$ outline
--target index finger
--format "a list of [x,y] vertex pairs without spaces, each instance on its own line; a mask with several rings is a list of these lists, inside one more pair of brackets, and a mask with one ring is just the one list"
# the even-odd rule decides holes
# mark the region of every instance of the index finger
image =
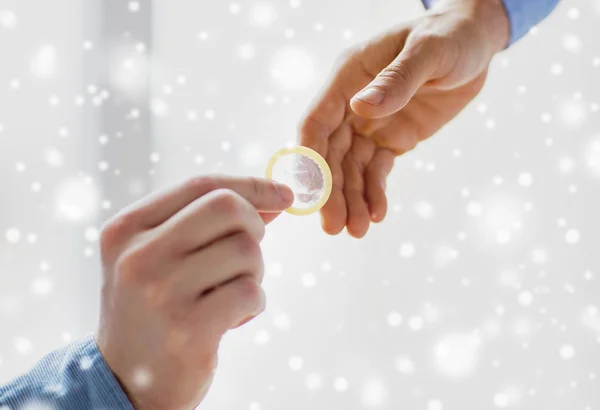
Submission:
[[346,85],[342,73],[342,69],[339,69],[329,78],[326,84],[307,111],[304,115],[299,127],[300,144],[316,151],[325,158],[327,154],[328,144],[328,139],[342,123],[344,119],[348,102],[343,89]]
[[228,189],[234,191],[247,200],[260,212],[266,213],[263,219],[266,223],[270,222],[276,214],[292,206],[294,195],[290,188],[277,182],[262,178],[246,177],[233,177],[217,175],[194,178],[174,188],[157,192],[124,209],[121,213],[131,214],[141,229],[150,229],[160,225],[191,203],[210,192],[219,189]]

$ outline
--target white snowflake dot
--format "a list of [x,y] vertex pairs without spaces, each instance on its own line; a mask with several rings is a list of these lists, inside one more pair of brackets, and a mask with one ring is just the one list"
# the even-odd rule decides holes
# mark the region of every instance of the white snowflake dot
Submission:
[[263,329],[261,329],[255,334],[254,341],[257,344],[262,345],[267,344],[270,340],[270,336],[267,330]]
[[315,274],[311,273],[307,273],[302,276],[302,285],[305,287],[310,288],[315,286],[317,282],[317,279]]
[[6,231],[5,236],[6,240],[11,243],[17,243],[19,242],[21,238],[21,234],[19,230],[15,228],[10,228]]
[[553,75],[559,75],[563,73],[564,69],[562,65],[558,63],[554,63],[553,65],[552,63],[550,70]]
[[579,9],[573,7],[568,10],[567,15],[570,19],[575,20],[579,18],[580,14],[580,13]]
[[361,400],[363,405],[370,408],[373,407],[383,407],[387,404],[388,398],[388,394],[387,389],[380,378],[369,378],[365,383],[362,389]]
[[32,291],[36,294],[43,295],[41,294],[46,294],[50,293],[53,289],[53,283],[50,279],[46,278],[36,278],[32,284]]
[[252,44],[248,43],[239,46],[238,51],[238,56],[243,60],[250,60],[254,58],[256,54],[256,52],[255,48]]
[[424,322],[423,318],[416,316],[412,316],[409,320],[408,324],[411,330],[415,331],[419,331],[423,328]]
[[565,237],[566,242],[573,245],[578,243],[580,241],[581,237],[581,236],[578,230],[574,229],[570,229],[566,234]]
[[533,181],[533,177],[528,173],[521,173],[518,178],[518,182],[521,186],[528,187],[532,185]]
[[573,346],[569,345],[565,345],[560,348],[560,355],[562,359],[568,360],[572,359],[575,355],[575,350]]
[[533,301],[533,296],[531,292],[528,291],[524,291],[519,294],[518,299],[520,304],[524,306],[530,306]]
[[303,360],[301,357],[295,356],[290,358],[288,362],[289,366],[292,371],[298,371],[302,369],[303,365]]
[[17,337],[14,341],[14,346],[16,351],[21,354],[26,354],[30,353],[33,347],[32,342],[28,339],[24,337]]
[[144,368],[139,368],[134,371],[133,376],[133,381],[134,385],[141,389],[145,389],[149,387],[152,383],[152,379],[153,379],[152,375],[148,369]]
[[276,315],[275,316],[273,322],[275,327],[281,330],[289,330],[291,327],[291,321],[290,316],[284,313],[280,313]]
[[399,252],[401,257],[406,258],[410,258],[414,256],[415,252],[415,246],[411,243],[405,243],[400,246],[400,248]]
[[573,34],[569,33],[570,34],[565,34],[562,39],[562,44],[564,48],[568,51],[572,53],[579,53],[582,49],[583,46],[579,37]]
[[498,393],[494,395],[493,401],[495,406],[499,408],[504,408],[508,406],[509,402],[509,400],[507,396],[503,393]]
[[420,201],[416,203],[415,207],[415,211],[417,215],[424,219],[428,219],[434,216],[434,211],[433,207],[429,202],[425,201]]
[[347,380],[345,378],[341,377],[337,377],[334,381],[334,389],[338,392],[343,392],[347,390],[348,390],[349,384]]
[[427,410],[443,410],[443,405],[441,401],[436,399],[433,399],[428,401]]
[[0,10],[0,27],[1,27],[5,29],[13,29],[18,23],[18,19],[16,15],[11,11],[7,10]]
[[401,374],[406,375],[410,375],[414,373],[415,371],[415,365],[413,361],[407,356],[402,356],[397,358],[395,362],[396,368]]
[[397,327],[401,325],[403,321],[403,318],[401,314],[395,311],[388,313],[387,320],[387,322],[390,326],[395,327]]
[[275,11],[273,7],[270,3],[266,2],[260,2],[253,5],[251,12],[251,20],[254,25],[261,27],[265,27],[269,26],[276,20],[277,16]]
[[80,369],[84,370],[88,370],[92,367],[94,362],[92,358],[87,356],[86,356],[82,358],[79,363]]
[[307,389],[313,391],[317,390],[321,388],[323,384],[323,379],[321,375],[316,373],[311,373],[306,376],[306,377],[305,381]]

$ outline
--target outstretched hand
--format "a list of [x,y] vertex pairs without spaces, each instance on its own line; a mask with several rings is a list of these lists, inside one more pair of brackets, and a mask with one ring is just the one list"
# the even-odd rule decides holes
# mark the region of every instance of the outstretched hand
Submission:
[[317,151],[327,160],[333,174],[333,190],[328,202],[321,211],[324,230],[330,234],[338,234],[346,227],[350,235],[359,238],[365,235],[371,223],[383,221],[387,211],[386,179],[392,169],[395,157],[413,149],[421,141],[431,136],[452,119],[479,93],[484,84],[488,66],[493,56],[507,45],[509,35],[508,20],[500,0],[442,0],[423,17],[408,23],[344,54],[325,88],[303,119],[300,129],[301,144]]

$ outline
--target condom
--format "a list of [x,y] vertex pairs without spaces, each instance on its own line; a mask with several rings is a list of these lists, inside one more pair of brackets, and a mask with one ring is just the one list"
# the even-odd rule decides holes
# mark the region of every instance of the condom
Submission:
[[295,194],[294,202],[290,208],[285,211],[291,214],[301,216],[308,215],[318,211],[323,207],[329,198],[332,188],[332,178],[330,169],[323,157],[313,150],[303,146],[296,146],[282,149],[273,155],[267,164],[266,177],[289,186]]

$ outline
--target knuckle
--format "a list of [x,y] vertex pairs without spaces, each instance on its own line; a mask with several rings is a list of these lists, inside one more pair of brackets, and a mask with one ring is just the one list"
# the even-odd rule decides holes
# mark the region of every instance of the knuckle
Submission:
[[141,282],[144,275],[149,269],[151,265],[150,258],[152,251],[146,246],[138,246],[123,253],[118,259],[115,265],[118,281],[123,284],[129,284]]
[[261,302],[261,295],[262,291],[260,286],[256,280],[249,276],[245,276],[239,279],[238,287],[240,299],[253,308],[258,308]]
[[412,75],[410,71],[402,61],[397,61],[386,68],[380,73],[378,77],[385,82],[400,82],[404,84],[410,84],[412,80]]
[[418,136],[418,132],[415,130],[412,134],[403,135],[402,140],[401,138],[400,150],[402,153],[406,153],[411,151],[415,149],[420,141]]
[[305,117],[299,126],[299,132],[302,137],[313,136],[323,139],[327,138],[327,137],[333,133],[333,127],[321,121],[316,118],[314,112]]
[[[257,223],[252,226],[256,226],[255,227],[254,229],[256,233],[256,237],[259,241],[263,239],[264,238],[266,233],[266,229],[263,221],[258,219],[261,218],[257,216]],[[256,241],[257,245],[259,252],[260,248],[258,240],[257,242]]]
[[262,253],[258,242],[249,232],[239,233],[236,237],[236,243],[239,254],[248,257],[252,260],[262,258]]
[[221,189],[216,191],[211,203],[213,210],[220,213],[231,217],[235,217],[241,215],[244,210],[244,205],[243,198],[233,191],[225,189]]
[[413,34],[410,39],[411,46],[429,47],[428,48],[436,47],[442,44],[447,37],[439,33],[432,31],[428,30],[424,30],[420,32]]
[[199,196],[203,195],[216,189],[218,184],[215,176],[203,176],[199,177],[194,177],[189,179],[185,184],[186,185],[185,189],[197,194]]
[[264,275],[264,262],[261,248],[259,243],[250,233],[240,233],[237,237],[238,252],[245,261],[245,269],[258,283],[262,282]]
[[407,46],[411,55],[416,55],[420,58],[437,65],[455,58],[458,51],[458,42],[455,36],[428,30],[413,35],[409,40]]
[[100,238],[100,247],[102,252],[105,253],[122,243],[124,239],[130,235],[135,224],[136,215],[133,213],[128,213],[119,215],[106,222],[101,229]]
[[249,177],[249,180],[252,186],[252,190],[257,196],[261,196],[265,194],[265,192],[266,184],[262,181],[255,177]]

